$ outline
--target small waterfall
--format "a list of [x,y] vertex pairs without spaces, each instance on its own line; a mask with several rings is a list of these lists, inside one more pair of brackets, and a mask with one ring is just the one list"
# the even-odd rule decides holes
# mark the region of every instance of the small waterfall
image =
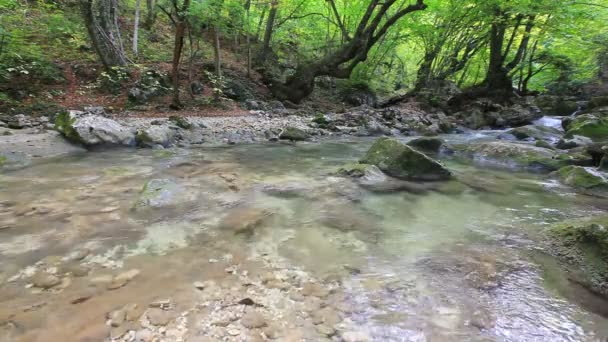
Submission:
[[562,117],[546,116],[544,116],[539,119],[533,122],[534,125],[541,126],[549,127],[557,129],[562,130]]

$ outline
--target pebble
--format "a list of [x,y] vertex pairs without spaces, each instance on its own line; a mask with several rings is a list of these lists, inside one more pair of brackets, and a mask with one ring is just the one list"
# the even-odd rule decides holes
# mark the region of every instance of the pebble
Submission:
[[320,310],[312,312],[313,323],[318,325],[324,323],[328,325],[333,326],[341,322],[342,320],[339,314],[333,309],[329,307],[327,307]]
[[252,310],[248,312],[241,318],[241,324],[247,328],[252,329],[261,328],[267,325],[267,323],[265,319],[259,312]]
[[241,334],[240,330],[236,329],[229,329],[227,332],[228,334],[232,336],[237,336]]
[[166,326],[173,318],[173,313],[171,312],[156,308],[152,308],[147,311],[146,315],[151,324],[157,326]]
[[371,341],[371,337],[366,332],[354,331],[348,331],[341,334],[341,337],[344,342],[367,342]]
[[61,279],[54,275],[44,272],[40,271],[42,272],[37,272],[31,279],[34,286],[35,287],[45,289],[49,289],[58,285],[61,283]]
[[201,282],[194,282],[193,285],[196,289],[200,290],[204,290],[205,288],[205,283]]
[[320,324],[315,327],[316,330],[319,334],[330,337],[334,335],[335,335],[336,331],[334,328],[325,324]]
[[110,312],[108,315],[109,322],[112,327],[118,327],[122,325],[125,321],[126,317],[126,312],[122,309],[121,309]]
[[129,321],[136,321],[142,316],[144,312],[144,308],[141,306],[137,304],[133,303],[129,304],[127,304],[124,308],[125,313],[126,311],[126,320]]
[[302,290],[302,294],[305,296],[312,296],[320,298],[326,298],[329,294],[329,290],[326,289],[315,283],[306,283],[305,285],[304,283]]
[[136,332],[135,337],[135,342],[149,342],[153,340],[154,336],[153,332],[147,329],[143,329]]
[[113,327],[110,332],[110,336],[112,339],[116,339],[120,338],[130,331],[133,330],[133,326],[130,324],[124,324],[124,325]]
[[109,291],[110,290],[114,290],[125,286],[126,285],[141,273],[138,269],[133,269],[125,272],[123,272],[114,277],[108,286]]

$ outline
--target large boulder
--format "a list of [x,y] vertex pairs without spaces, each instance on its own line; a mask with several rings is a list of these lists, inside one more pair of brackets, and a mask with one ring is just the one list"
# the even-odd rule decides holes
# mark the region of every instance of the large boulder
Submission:
[[575,135],[584,136],[596,141],[608,140],[608,116],[603,116],[598,113],[590,113],[578,116],[571,121],[567,122],[566,133],[565,137],[569,138]]
[[288,126],[290,127],[285,127],[282,131],[279,136],[279,139],[283,140],[296,141],[305,141],[309,139],[310,135],[305,131],[301,129],[294,127]]
[[498,116],[493,126],[494,127],[502,128],[503,127],[516,127],[531,124],[535,120],[541,118],[542,116],[537,108],[517,104],[512,106],[504,108],[498,112]]
[[521,143],[502,141],[496,141],[492,142],[488,142],[468,144],[457,148],[462,151],[467,155],[479,162],[486,164],[491,164],[515,168],[525,168],[536,169],[546,171],[553,171],[558,169],[561,164],[557,153],[549,149]]
[[569,220],[552,225],[548,230],[552,253],[564,261],[570,266],[569,278],[598,294],[608,297],[608,214],[599,216]]
[[430,181],[445,180],[450,179],[452,174],[446,167],[426,155],[395,139],[389,138],[380,138],[374,143],[360,163],[374,165],[390,176],[401,179],[410,180]]
[[147,103],[153,98],[167,94],[171,89],[170,81],[167,75],[155,70],[146,70],[141,73],[140,78],[128,92],[128,102],[132,105],[143,105]]
[[126,127],[114,120],[100,116],[81,112],[72,111],[59,114],[56,118],[55,123],[56,129],[64,135],[69,140],[76,143],[80,143],[86,146],[113,145],[133,146],[135,143],[135,135],[132,129]]
[[148,147],[162,146],[163,147],[169,147],[174,144],[176,136],[176,131],[167,125],[150,125],[149,127],[142,129],[138,131],[136,136],[137,144],[141,146]]
[[558,174],[561,182],[584,192],[602,197],[608,197],[608,175],[592,167],[571,166],[567,166],[559,169]]
[[446,144],[442,139],[435,137],[420,137],[422,138],[417,138],[408,142],[407,145],[408,145],[420,151],[427,153],[439,153],[442,147]]
[[567,116],[572,114],[577,111],[579,107],[575,100],[570,99],[566,99],[560,96],[550,96],[546,95],[544,96],[540,96],[536,98],[536,104],[541,110],[543,114],[555,116]]
[[375,93],[371,89],[367,88],[353,88],[343,93],[343,101],[348,104],[353,106],[357,106],[366,105],[371,107],[375,107],[378,101]]
[[532,125],[526,125],[509,130],[507,133],[515,136],[518,140],[545,141],[553,143],[559,140],[562,136],[562,132],[556,128],[544,126]]

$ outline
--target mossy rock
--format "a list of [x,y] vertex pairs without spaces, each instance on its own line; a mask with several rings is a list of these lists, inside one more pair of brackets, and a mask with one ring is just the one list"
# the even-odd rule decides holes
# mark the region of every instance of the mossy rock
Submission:
[[535,146],[537,147],[550,149],[554,149],[554,146],[547,142],[543,140],[538,140],[535,142]]
[[437,153],[439,152],[441,148],[445,143],[442,139],[434,137],[422,137],[410,141],[406,144],[420,151],[426,152]]
[[548,231],[552,249],[552,253],[573,267],[573,277],[576,281],[595,292],[608,296],[608,214],[594,217],[569,220],[552,225]]
[[588,107],[591,109],[606,106],[608,106],[608,96],[600,96],[596,97],[593,97],[589,102]]
[[373,166],[374,165],[359,163],[350,163],[343,166],[339,169],[338,170],[338,174],[342,176],[347,176],[356,178],[360,178],[364,176],[369,168]]
[[398,179],[429,181],[446,180],[452,178],[452,173],[444,166],[426,155],[395,139],[391,138],[380,138],[374,143],[360,163],[374,165],[387,174]]
[[72,117],[70,113],[66,111],[61,113],[56,116],[55,121],[55,126],[56,130],[63,134],[68,140],[77,143],[82,143],[82,140],[76,129],[72,126],[76,123],[76,118]]
[[170,121],[180,128],[188,130],[192,128],[193,126],[186,118],[179,116],[173,115],[168,118],[169,120]]
[[554,128],[550,127],[532,125],[523,126],[511,129],[506,133],[513,135],[519,140],[525,140],[530,139],[537,140],[557,140],[562,136],[562,132]]
[[562,183],[577,188],[585,190],[604,191],[608,190],[608,177],[604,174],[596,169],[590,167],[572,166],[567,166],[562,168],[558,171],[558,175]]
[[567,131],[565,137],[570,138],[575,135],[584,136],[596,141],[608,140],[608,117],[601,117],[591,114],[586,114],[577,117],[569,123],[568,122]]
[[279,137],[281,140],[300,141],[305,141],[309,139],[310,137],[308,133],[301,129],[294,127],[286,127],[280,135]]
[[325,115],[321,113],[317,113],[313,119],[311,121],[319,125],[325,125],[329,124],[329,122],[325,116]]
[[562,166],[569,165],[564,161],[559,160],[559,154],[549,149],[526,144],[502,141],[496,141],[494,142],[489,142],[456,146],[456,148],[471,156],[475,160],[485,163],[496,164],[513,168],[522,168],[543,171],[554,171],[558,169]]

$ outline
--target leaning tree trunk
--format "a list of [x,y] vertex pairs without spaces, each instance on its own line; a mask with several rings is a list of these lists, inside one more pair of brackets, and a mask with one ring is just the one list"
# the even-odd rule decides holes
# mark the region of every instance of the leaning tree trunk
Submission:
[[366,11],[360,21],[357,29],[353,36],[344,44],[337,49],[327,54],[318,61],[305,64],[298,67],[295,72],[285,83],[271,82],[270,87],[274,95],[279,99],[298,103],[313,92],[315,78],[321,76],[329,76],[341,79],[348,79],[357,65],[366,60],[369,52],[378,41],[385,36],[389,29],[403,17],[409,13],[426,9],[427,5],[421,0],[417,0],[416,3],[400,9],[388,16],[388,11],[398,0],[385,0],[381,4],[380,0],[371,0]]
[[111,71],[113,66],[123,66],[127,64],[127,61],[122,44],[119,28],[117,24],[118,20],[118,12],[117,3],[112,0],[80,0],[79,4],[86,28],[93,46],[106,70]]

